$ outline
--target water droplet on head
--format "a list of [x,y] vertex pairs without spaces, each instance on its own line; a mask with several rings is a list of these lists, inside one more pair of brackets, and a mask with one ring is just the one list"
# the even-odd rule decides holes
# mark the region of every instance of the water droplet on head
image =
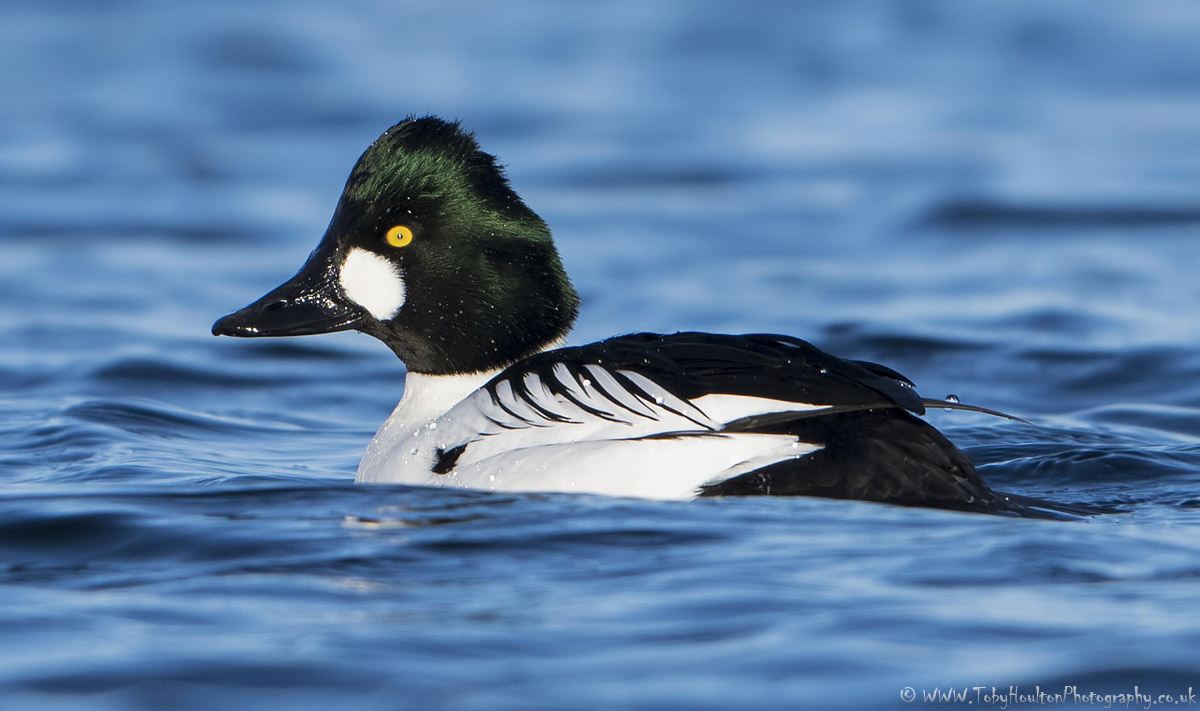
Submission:
[[959,403],[960,401],[959,397],[954,394],[949,394],[944,398],[948,402],[955,403]]
[[436,421],[434,422],[430,422],[428,426],[429,431],[430,430],[435,430],[437,427],[437,423]]
[[660,395],[655,397],[654,401],[656,405],[662,406],[664,404],[665,400],[663,396]]
[[826,374],[828,373],[828,369],[826,368],[820,368],[819,371],[820,374]]

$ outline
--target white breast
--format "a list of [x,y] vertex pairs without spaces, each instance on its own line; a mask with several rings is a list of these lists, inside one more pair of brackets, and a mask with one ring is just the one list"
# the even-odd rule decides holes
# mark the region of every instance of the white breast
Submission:
[[453,407],[494,376],[495,372],[447,376],[433,376],[410,372],[406,374],[404,392],[401,400],[370,442],[358,467],[356,483],[404,483],[405,470],[415,465],[406,462],[400,453],[414,449],[413,441],[434,424]]

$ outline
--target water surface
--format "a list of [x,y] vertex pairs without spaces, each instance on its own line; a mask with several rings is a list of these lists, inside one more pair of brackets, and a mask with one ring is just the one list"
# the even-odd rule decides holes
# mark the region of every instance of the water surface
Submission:
[[[1173,694],[1200,685],[1200,280],[1200,98],[1200,14],[1188,3],[768,3],[736,10],[721,2],[507,4],[210,2],[196,7],[132,1],[105,4],[10,2],[0,9],[0,301],[0,691],[5,709],[254,708],[330,709],[885,708],[936,687]],[[351,485],[360,452],[402,392],[402,365],[381,345],[358,333],[263,343],[211,338],[210,323],[291,275],[320,237],[351,164],[378,132],[410,113],[459,117],[507,164],[515,187],[550,224],[585,303],[574,343],[635,330],[793,333],[843,356],[881,361],[914,378],[923,392],[1010,411],[1033,425],[938,411],[928,417],[973,456],[996,489],[1126,510],[1076,521],[1024,520],[811,499],[736,499],[664,503],[563,495],[514,495]]]

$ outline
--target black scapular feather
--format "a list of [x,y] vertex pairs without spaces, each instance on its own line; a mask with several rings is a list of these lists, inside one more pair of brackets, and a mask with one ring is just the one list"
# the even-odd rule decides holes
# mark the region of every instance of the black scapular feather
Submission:
[[782,400],[803,404],[859,409],[876,408],[898,408],[923,415],[925,404],[910,381],[894,371],[874,364],[837,358],[798,338],[767,334],[731,335],[685,332],[668,335],[641,333],[615,337],[587,345],[552,350],[526,358],[497,376],[487,387],[493,391],[500,381],[507,381],[517,393],[526,392],[525,377],[532,374],[553,389],[557,380],[552,373],[556,365],[564,365],[574,374],[588,364],[604,367],[636,395],[640,389],[621,376],[619,371],[630,370],[649,378],[680,399],[692,400],[710,394],[730,394]]

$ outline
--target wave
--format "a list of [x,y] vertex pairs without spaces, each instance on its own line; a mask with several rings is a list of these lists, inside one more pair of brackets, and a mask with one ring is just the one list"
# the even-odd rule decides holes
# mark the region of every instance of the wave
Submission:
[[1200,223],[1200,205],[1128,205],[1122,206],[1055,204],[1023,204],[981,200],[953,200],[944,202],[930,209],[918,222],[923,226],[958,230],[965,229],[1013,228],[1047,230],[1057,230],[1073,228],[1127,228],[1194,225]]

